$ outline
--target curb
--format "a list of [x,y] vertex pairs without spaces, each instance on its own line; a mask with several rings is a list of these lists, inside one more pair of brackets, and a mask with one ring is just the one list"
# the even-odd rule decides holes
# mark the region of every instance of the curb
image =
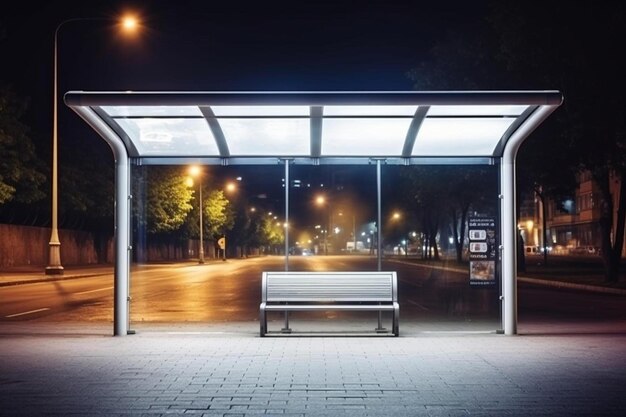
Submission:
[[545,280],[518,276],[518,281],[524,282],[529,284],[533,284],[547,286],[557,288],[562,288],[573,289],[592,292],[613,294],[618,295],[626,295],[626,289],[613,288],[582,284],[570,283],[569,282]]
[[66,276],[61,276],[40,278],[20,280],[5,282],[0,282],[0,287],[4,287],[16,285],[32,284],[48,282],[67,280],[92,277],[105,275],[109,275],[109,273],[94,273],[90,274],[86,274]]
[[[524,282],[529,284],[540,285],[556,288],[572,289],[584,291],[620,295],[626,295],[626,289],[613,288],[582,284],[571,283],[562,281],[556,281],[541,279],[524,277],[518,275],[516,279],[520,282]],[[460,273],[467,273],[465,269],[440,266],[436,265],[425,265],[399,260],[391,260],[394,262],[415,266],[416,265],[426,268],[430,268],[450,271]]]

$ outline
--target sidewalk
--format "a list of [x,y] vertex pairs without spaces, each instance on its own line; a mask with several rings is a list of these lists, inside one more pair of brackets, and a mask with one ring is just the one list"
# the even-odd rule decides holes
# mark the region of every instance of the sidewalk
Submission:
[[626,383],[626,334],[547,334],[540,323],[533,325],[537,334],[509,337],[492,334],[443,334],[407,332],[399,337],[275,337],[259,338],[256,334],[258,322],[239,324],[142,326],[134,336],[112,338],[109,326],[99,328],[93,323],[77,324],[68,331],[67,322],[53,328],[51,324],[0,323],[0,416],[19,416],[222,416],[235,417],[260,416],[395,416],[621,416],[626,405],[623,388]]
[[31,283],[44,282],[82,278],[105,275],[112,275],[114,269],[112,265],[92,265],[94,266],[65,267],[63,275],[45,275],[45,267],[27,267],[13,268],[10,270],[0,270],[0,286],[18,285]]

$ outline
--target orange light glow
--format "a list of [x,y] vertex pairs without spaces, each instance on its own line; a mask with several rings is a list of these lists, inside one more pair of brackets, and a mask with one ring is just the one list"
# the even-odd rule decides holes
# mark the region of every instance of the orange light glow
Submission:
[[128,32],[133,32],[137,30],[139,26],[139,22],[137,18],[135,16],[131,15],[126,15],[121,19],[121,23],[124,30]]

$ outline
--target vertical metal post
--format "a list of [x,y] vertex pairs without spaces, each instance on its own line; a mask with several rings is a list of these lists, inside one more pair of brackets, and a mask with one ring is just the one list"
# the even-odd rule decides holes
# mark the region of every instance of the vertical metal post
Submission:
[[353,235],[353,250],[356,254],[357,248],[357,244],[356,229],[355,216],[353,213],[352,217]]
[[501,158],[501,191],[502,199],[501,203],[502,241],[502,286],[504,330],[506,335],[512,335],[517,333],[517,311],[516,270],[517,266],[516,249],[517,245],[516,238],[516,232],[517,228],[515,222],[516,207],[515,202],[515,165],[514,160],[507,160],[507,158]]
[[199,180],[199,224],[200,228],[199,235],[199,264],[204,264],[205,262],[204,256],[203,233],[203,207],[202,184],[202,170],[198,176]]
[[129,258],[131,247],[129,239],[130,233],[129,221],[130,207],[130,187],[129,162],[128,157],[117,157],[115,161],[116,170],[115,227],[115,260],[114,283],[114,335],[119,336],[128,334],[129,327]]
[[[382,209],[381,182],[381,161],[379,158],[376,162],[377,188],[377,257],[377,270],[381,271],[382,269]],[[382,327],[382,311],[378,310],[378,326],[375,330],[378,332],[384,332],[387,330]]]
[[502,295],[504,318],[504,334],[509,335],[517,335],[517,253],[516,196],[515,162],[517,153],[524,140],[558,105],[543,107],[534,112],[518,129],[508,140],[503,151],[500,174],[502,202],[501,206],[502,260]]
[[128,334],[129,316],[129,278],[130,266],[129,262],[131,249],[130,242],[130,188],[129,159],[127,151],[123,142],[112,129],[99,118],[91,108],[75,108],[76,112],[92,127],[97,131],[110,146],[113,152],[115,163],[115,219],[114,228],[115,250],[114,283],[114,336],[123,336]]
[[284,227],[285,243],[285,271],[289,271],[289,159],[284,159],[285,167],[285,223]]
[[381,161],[379,158],[376,162],[377,186],[377,264],[378,272],[382,270],[382,219],[381,188]]
[[[285,167],[285,223],[284,227],[285,233],[285,271],[289,271],[289,159],[284,159]],[[281,332],[285,333],[289,333],[292,331],[289,327],[289,312],[285,310],[284,315],[284,326],[281,330]]]
[[58,34],[60,27],[66,22],[63,22],[57,26],[54,35],[54,74],[53,97],[53,129],[52,152],[52,189],[51,200],[52,204],[51,215],[51,235],[49,243],[49,250],[48,265],[45,270],[45,275],[62,275],[64,270],[61,264],[60,249],[61,245],[58,234],[58,113],[58,103],[57,48]]

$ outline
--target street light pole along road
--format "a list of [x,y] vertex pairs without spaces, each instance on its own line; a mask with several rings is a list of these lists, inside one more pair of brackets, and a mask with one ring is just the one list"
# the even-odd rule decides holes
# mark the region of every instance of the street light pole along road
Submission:
[[198,166],[193,166],[189,168],[190,175],[195,178],[198,178],[199,200],[199,259],[198,264],[205,264],[204,254],[203,235],[203,207],[202,184],[202,169]]
[[62,275],[64,270],[61,263],[60,244],[58,229],[58,35],[61,28],[67,23],[79,21],[116,21],[120,23],[123,31],[127,33],[135,33],[140,24],[135,16],[127,15],[120,19],[98,18],[73,18],[62,21],[56,28],[54,34],[54,58],[53,81],[53,124],[52,147],[52,164],[51,227],[51,235],[49,243],[49,253],[48,264],[45,270],[46,275]]

